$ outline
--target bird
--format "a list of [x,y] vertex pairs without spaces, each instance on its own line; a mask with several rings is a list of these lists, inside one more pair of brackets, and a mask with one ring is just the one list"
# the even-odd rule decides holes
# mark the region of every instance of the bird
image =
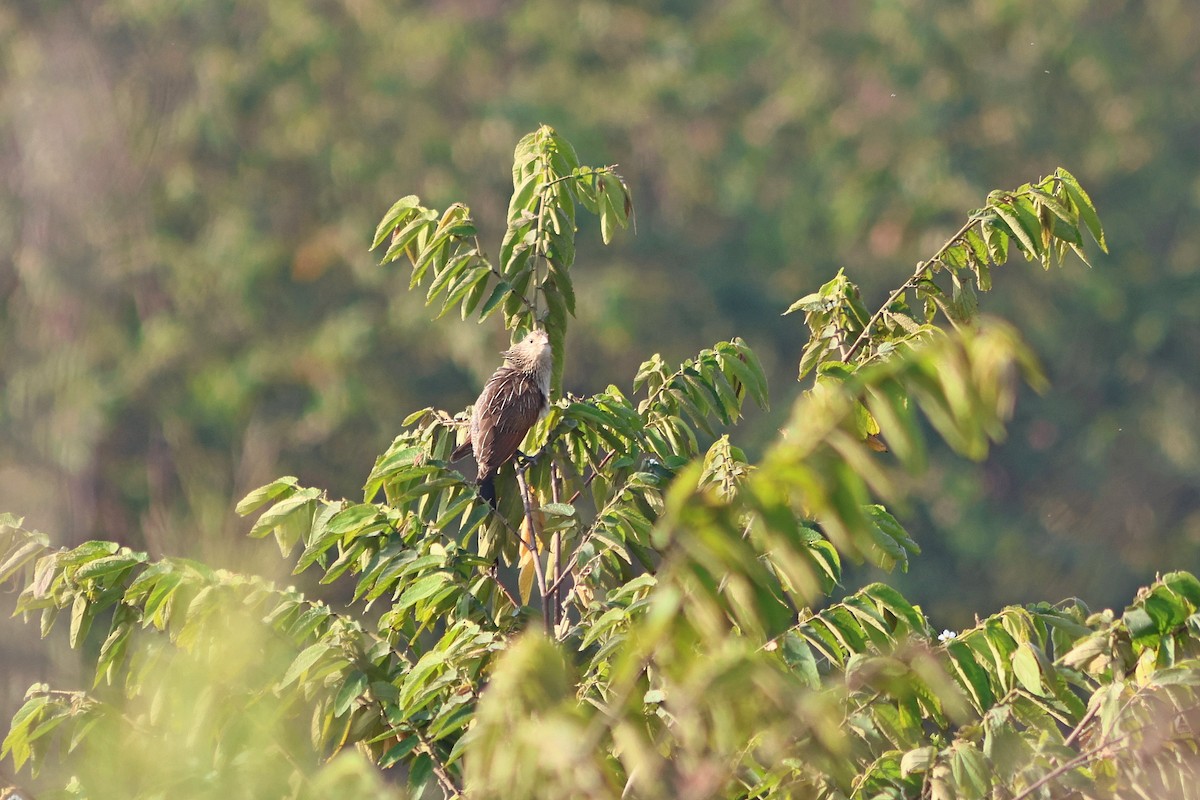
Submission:
[[488,380],[474,405],[470,419],[467,439],[453,451],[451,458],[454,462],[472,451],[478,467],[476,482],[479,494],[494,510],[497,506],[494,480],[499,468],[517,454],[519,445],[535,422],[548,411],[552,357],[552,350],[547,332],[535,328],[526,337],[503,352],[504,362]]

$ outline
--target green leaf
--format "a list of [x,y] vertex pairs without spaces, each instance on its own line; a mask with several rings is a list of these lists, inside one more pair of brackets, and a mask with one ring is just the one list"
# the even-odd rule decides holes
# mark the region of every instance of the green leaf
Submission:
[[723,372],[732,374],[735,379],[748,391],[760,408],[766,409],[768,405],[765,376],[756,373],[751,366],[736,354],[722,354],[720,362]]
[[269,534],[275,529],[286,524],[293,517],[310,517],[315,509],[315,499],[320,491],[316,489],[307,489],[291,495],[280,501],[262,514],[250,531],[249,536],[253,538],[260,538]]
[[377,461],[368,479],[368,485],[378,479],[384,479],[405,468],[419,464],[423,460],[424,454],[420,448],[414,447],[404,447],[397,450],[389,451]]
[[334,715],[340,717],[351,708],[355,700],[363,694],[369,683],[368,677],[362,672],[354,669],[347,678],[335,697],[333,709]]
[[934,762],[938,752],[935,746],[924,746],[906,752],[901,759],[900,766],[901,774],[904,778],[911,774],[927,772]]
[[1200,686],[1200,665],[1193,661],[1187,664],[1156,670],[1151,674],[1149,683],[1156,686]]
[[459,731],[475,718],[475,707],[465,705],[454,708],[449,713],[439,717],[429,728],[429,735],[432,741],[437,742]]
[[12,576],[26,564],[44,553],[47,548],[44,542],[36,540],[30,540],[13,552],[0,566],[0,585]]
[[997,225],[994,218],[989,218],[981,222],[983,234],[991,261],[997,266],[1002,265],[1008,260],[1008,254],[1009,236],[1001,225]]
[[999,203],[992,207],[994,211],[1004,222],[1011,233],[1021,244],[1027,259],[1031,260],[1038,257],[1042,251],[1039,245],[1035,243],[1032,232],[1026,230],[1014,207],[1007,203]]
[[[522,212],[535,212],[538,202],[538,191],[542,183],[542,175],[537,172],[532,172],[520,178],[511,197],[507,218],[510,223],[524,218]],[[517,180],[515,172],[513,178]]]
[[487,319],[490,315],[498,306],[501,301],[512,291],[512,287],[510,283],[502,280],[496,284],[488,298],[479,310],[480,321]]
[[[470,286],[462,298],[460,318],[464,321],[479,305],[492,273],[489,267],[485,265],[477,270],[471,279]],[[451,296],[457,298],[460,294],[456,291]]]
[[127,649],[129,638],[133,629],[129,618],[131,614],[125,609],[120,609],[115,616],[108,636],[101,646],[100,654],[97,660],[97,667],[94,681],[97,686],[102,680],[107,679],[111,684],[117,671],[123,663]]
[[528,220],[517,226],[512,226],[506,233],[500,249],[500,268],[505,280],[511,283],[516,294],[522,294],[528,286],[528,280],[532,272],[528,267],[528,262],[535,245],[536,231],[532,224],[533,220]]
[[394,608],[398,611],[408,608],[423,600],[432,596],[450,581],[448,577],[444,572],[437,572],[417,580],[402,593]]
[[75,572],[75,581],[92,580],[124,571],[135,565],[145,563],[148,558],[147,553],[126,553],[118,554],[97,559],[85,564]]
[[1108,249],[1101,224],[1092,200],[1073,175],[1062,168],[1058,168],[1055,173],[1061,180],[1073,203],[1079,211],[1080,217],[1103,252],[1107,253]]
[[547,276],[547,283],[555,290],[561,294],[566,311],[573,317],[576,313],[576,297],[573,282],[568,271],[552,263]]
[[405,427],[408,427],[425,417],[435,410],[433,407],[427,407],[411,413],[400,423]]
[[[394,234],[391,244],[381,260],[381,264],[388,263],[395,260],[412,244],[430,231],[434,229],[436,216],[436,212],[429,209],[419,209],[418,213],[399,231]],[[414,272],[410,282],[410,289],[419,284],[428,265],[427,261],[419,267],[414,262]]]
[[1180,597],[1166,590],[1161,586],[1156,588],[1142,600],[1144,610],[1154,619],[1155,632],[1159,634],[1166,634],[1176,627],[1182,624],[1189,614],[1189,610]]
[[921,613],[915,608],[894,588],[885,584],[876,582],[865,587],[858,593],[863,596],[868,597],[881,605],[894,615],[905,622],[910,630],[916,633],[921,633],[926,630],[927,624]]
[[[426,249],[422,256],[423,261],[427,256],[435,266],[435,278],[431,283],[426,296],[426,304],[430,306],[439,295],[453,285],[458,285],[457,280],[469,271],[472,262],[475,258],[474,254],[459,254],[447,259],[448,253],[444,245],[437,245]],[[444,266],[439,269],[437,265],[444,262]]]
[[1073,669],[1079,669],[1083,668],[1098,656],[1111,650],[1109,639],[1111,634],[1107,631],[1099,631],[1079,640],[1061,659],[1062,663],[1066,666]]
[[114,542],[92,540],[84,543],[71,550],[58,554],[59,565],[64,568],[81,565],[108,555],[115,554],[121,546]]
[[402,739],[386,751],[379,762],[380,768],[387,769],[398,763],[410,754],[420,743],[419,738],[415,735]]
[[145,602],[143,609],[143,626],[152,624],[161,631],[167,628],[174,605],[174,600],[177,590],[183,582],[184,574],[173,571],[165,574],[156,582]]
[[312,668],[319,660],[333,649],[333,645],[322,640],[309,646],[299,653],[288,668],[280,682],[280,687],[285,688],[298,680]]
[[70,626],[69,643],[73,649],[77,649],[86,637],[93,618],[91,611],[91,606],[86,596],[81,593],[76,595],[73,601]]
[[793,672],[797,674],[809,688],[815,689],[820,685],[821,679],[816,659],[811,646],[792,630],[784,635],[782,642],[782,654],[784,659]]
[[325,529],[332,534],[343,534],[358,529],[382,516],[380,508],[373,504],[365,503],[352,505],[339,512],[326,523]]
[[410,211],[419,207],[419,199],[417,195],[408,195],[398,200],[387,212],[377,227],[370,250],[374,250],[381,244],[388,234],[392,232],[399,223],[407,217]]
[[304,642],[325,622],[331,617],[332,612],[327,606],[319,605],[307,608],[287,629],[287,633],[292,640],[298,642]]
[[544,514],[572,517],[576,515],[576,510],[574,506],[564,503],[548,503],[541,506],[541,509]]
[[12,719],[9,731],[0,747],[0,757],[10,756],[16,768],[20,769],[31,756],[29,733],[33,725],[41,719],[50,699],[47,695],[37,695],[27,700]]
[[[964,236],[964,241],[970,251],[973,258],[977,264],[986,264],[989,260],[989,253],[986,244],[980,234],[975,227],[969,228]],[[983,287],[979,287],[984,291],[987,291]]]
[[965,800],[978,800],[988,795],[991,789],[991,775],[982,753],[971,744],[959,741],[952,746],[951,768],[955,783],[960,791],[959,797]]
[[976,707],[981,713],[987,710],[994,702],[994,696],[991,689],[987,672],[979,666],[970,649],[965,643],[957,640],[951,640],[946,646],[947,651],[951,657],[951,662],[962,683],[967,690]]
[[809,312],[821,310],[829,305],[829,300],[826,299],[823,293],[815,292],[804,296],[794,302],[782,315],[785,316],[799,310]]
[[1182,596],[1195,608],[1200,609],[1200,581],[1190,573],[1182,571],[1167,573],[1161,578],[1162,583],[1177,594]]
[[1012,656],[1012,668],[1017,679],[1026,690],[1037,695],[1044,695],[1045,691],[1042,685],[1041,674],[1038,660],[1029,642],[1022,642],[1014,652]]
[[895,517],[882,506],[877,504],[872,504],[865,507],[866,512],[880,532],[893,540],[907,552],[917,554],[921,552],[919,546],[911,537]]
[[247,494],[236,506],[235,511],[242,516],[248,515],[267,503],[285,494],[293,491],[297,488],[298,478],[291,476],[284,476]]
[[955,322],[968,323],[976,316],[978,308],[978,299],[970,282],[960,279],[958,273],[953,273],[952,278],[952,293],[949,307]]

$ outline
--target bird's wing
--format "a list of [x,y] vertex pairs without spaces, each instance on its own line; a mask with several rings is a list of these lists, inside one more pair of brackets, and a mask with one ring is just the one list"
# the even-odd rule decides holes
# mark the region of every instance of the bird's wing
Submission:
[[503,366],[489,380],[477,403],[472,419],[472,441],[481,476],[492,473],[514,455],[523,439],[537,419],[545,401],[537,381],[531,374]]

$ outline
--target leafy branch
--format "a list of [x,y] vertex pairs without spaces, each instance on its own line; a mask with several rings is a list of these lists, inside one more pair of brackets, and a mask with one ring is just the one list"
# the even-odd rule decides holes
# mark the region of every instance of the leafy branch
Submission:
[[[892,292],[876,311],[868,317],[855,287],[841,273],[818,291],[794,302],[784,314],[805,311],[805,323],[813,334],[801,357],[800,378],[828,360],[860,364],[873,357],[887,355],[902,341],[930,332],[938,309],[953,327],[969,322],[976,316],[977,301],[972,284],[980,291],[991,290],[991,270],[1007,262],[1012,243],[1028,261],[1039,261],[1045,269],[1063,262],[1068,252],[1073,252],[1085,263],[1089,263],[1083,245],[1084,231],[1106,253],[1108,247],[1094,204],[1072,174],[1059,167],[1053,175],[1009,192],[992,191],[985,206],[971,214],[966,222],[927,260],[919,263],[911,276]],[[951,277],[950,295],[933,280],[943,271]],[[911,290],[917,303],[909,304],[905,298]],[[923,312],[914,310],[922,302]]]
[[[475,313],[481,322],[502,308],[505,326],[517,339],[539,324],[548,331],[554,354],[551,391],[560,392],[567,317],[575,313],[575,292],[569,271],[575,258],[576,204],[599,217],[603,241],[610,244],[617,229],[628,228],[633,212],[629,189],[614,167],[582,167],[572,146],[551,127],[543,125],[519,141],[514,152],[513,191],[507,214],[507,227],[500,247],[498,264],[490,261],[480,244],[476,226],[466,205],[454,204],[443,213],[421,206],[417,195],[408,195],[395,202],[378,225],[372,243],[372,250],[389,241],[381,263],[387,264],[406,256],[413,268],[409,289],[416,288],[429,273],[433,277],[425,299],[428,306],[441,302],[438,318],[458,304],[463,320]],[[538,297],[545,299],[546,310],[540,311]]]

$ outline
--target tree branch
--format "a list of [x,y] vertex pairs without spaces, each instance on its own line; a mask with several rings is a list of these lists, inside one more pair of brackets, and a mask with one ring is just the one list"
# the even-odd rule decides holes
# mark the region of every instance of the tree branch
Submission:
[[[555,530],[551,541],[549,558],[552,569],[552,585],[548,590],[548,596],[543,597],[543,603],[550,606],[552,617],[552,630],[557,630],[561,617],[561,609],[559,605],[559,589],[563,573],[562,566],[562,530]],[[556,504],[560,502],[560,489],[557,466],[552,464],[550,479],[551,483],[552,501]]]
[[432,744],[420,729],[414,727],[413,731],[424,749],[430,757],[433,773],[442,787],[447,798],[455,798],[463,796],[449,772],[447,767],[443,765],[437,756]]
[[[414,725],[409,728],[421,745],[421,749],[429,755],[432,766],[432,770],[443,790],[444,798],[461,798],[462,794],[446,766],[439,759],[433,745],[419,728]],[[373,698],[381,717],[386,725],[391,726],[386,709],[382,701],[377,698]],[[401,733],[395,728],[391,728],[392,732],[396,735],[397,743],[401,738]]]
[[528,541],[519,531],[518,537],[525,546],[532,560],[539,593],[542,599],[543,619],[547,632],[552,631],[548,606],[545,601],[548,595],[546,580],[537,545],[540,532],[535,520],[536,515],[530,488],[525,479],[525,467],[516,467],[516,474],[523,501],[526,525],[529,535]]
[[617,450],[610,450],[593,469],[591,473],[585,478],[580,489],[577,489],[568,501],[568,504],[573,504],[580,496],[585,488],[590,486],[596,476],[608,463],[616,454]]
[[522,605],[520,602],[503,583],[499,578],[498,561],[493,561],[488,572],[493,581],[499,589],[509,601],[515,609],[520,609]]
[[970,219],[926,261],[919,262],[915,271],[907,280],[888,297],[880,307],[869,319],[859,335],[843,357],[844,361],[849,362],[854,358],[870,339],[872,329],[884,315],[889,307],[907,291],[916,286],[922,274],[930,264],[936,262],[963,236],[975,225],[980,221],[977,215],[972,215]]
[[[1044,775],[1020,793],[1014,796],[1011,800],[1025,800],[1051,781],[1072,770],[1086,764],[1098,755],[1120,744],[1125,743],[1122,749],[1126,749],[1130,746],[1129,741],[1135,734],[1140,734],[1150,727],[1149,723],[1133,731],[1130,731],[1117,738],[1108,741],[1104,741],[1069,760]],[[1189,713],[1198,709],[1200,705],[1194,705],[1189,707],[1178,709],[1170,719],[1172,723]],[[1161,725],[1164,723],[1156,721],[1154,725]]]

